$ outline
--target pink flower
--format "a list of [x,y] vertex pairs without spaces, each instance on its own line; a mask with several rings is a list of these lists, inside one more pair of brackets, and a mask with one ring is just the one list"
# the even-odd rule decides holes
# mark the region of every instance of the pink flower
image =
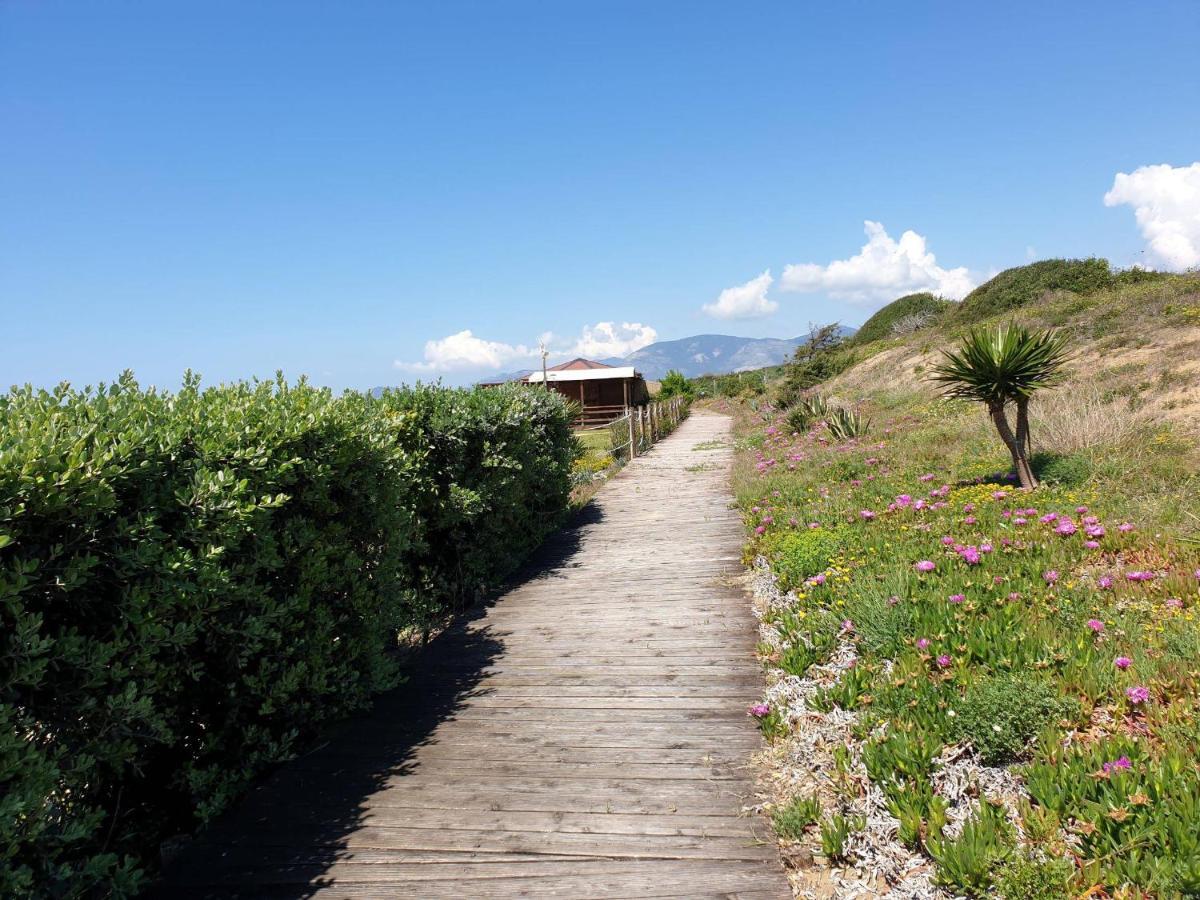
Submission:
[[1061,536],[1070,536],[1076,533],[1076,525],[1069,519],[1062,519],[1055,529],[1055,532]]
[[1059,579],[1059,573],[1055,570],[1048,570],[1043,573],[1043,579],[1049,584],[1054,585]]
[[811,577],[809,580],[809,584],[819,585],[823,585],[827,580],[825,574],[819,574]]
[[1048,513],[1040,517],[1039,521],[1044,524],[1048,524],[1053,522],[1057,520],[1059,514],[1053,513]]
[[1096,539],[1105,536],[1106,532],[1103,526],[1099,525],[1090,525],[1085,528],[1085,533],[1089,538]]
[[1129,668],[1133,661],[1129,657],[1123,656],[1117,656],[1114,661],[1114,665],[1119,669],[1124,670]]
[[760,525],[755,528],[755,534],[761,535],[764,534],[766,530],[765,526]]
[[963,521],[967,525],[973,525],[977,523],[976,517],[972,516],[966,516]]
[[941,543],[945,546],[950,546],[955,543],[953,537],[949,535],[946,535],[941,538]]
[[1105,626],[1102,621],[1095,619],[1089,619],[1086,623],[1087,627],[1096,633],[1100,633],[1105,630]]
[[972,503],[966,503],[963,508],[964,512],[968,514],[974,512],[976,506]]
[[1080,515],[1084,515],[1089,511],[1087,506],[1078,506],[1076,509],[1076,513]]
[[770,706],[766,703],[757,703],[759,704],[752,705],[749,710],[749,715],[760,719],[765,717],[770,714]]
[[929,482],[933,480],[935,476],[931,473],[928,473],[920,476],[919,480],[922,482]]
[[1097,549],[1101,546],[1097,541],[1089,540],[1085,541],[1083,546],[1088,549]]
[[906,507],[912,503],[912,497],[907,494],[902,494],[897,497],[895,503],[900,507]]
[[934,571],[936,567],[934,562],[929,560],[921,560],[915,564],[915,569],[919,572],[925,573]]
[[1135,686],[1126,689],[1125,693],[1131,704],[1138,705],[1149,701],[1150,695],[1148,688],[1141,686]]
[[930,645],[929,639],[923,637],[917,640],[916,645],[919,649],[923,651],[927,649]]
[[1004,500],[1007,496],[1007,492],[999,490],[992,493],[992,498],[998,501]]
[[820,528],[820,523],[816,522],[811,522],[807,524],[809,529],[816,529]]
[[864,520],[872,520],[876,518],[876,513],[873,511],[868,509],[864,509],[860,511],[860,517]]
[[1017,526],[1022,526],[1028,523],[1028,519],[1022,516],[1017,516],[1012,519],[1013,524]]
[[1008,599],[1011,601],[1016,601],[1021,599],[1022,595],[1018,592],[1012,592],[1008,594]]
[[949,602],[956,604],[959,604],[965,601],[965,595],[960,593],[949,595]]
[[1100,577],[1097,581],[1098,586],[1103,589],[1107,589],[1111,588],[1113,584],[1113,580],[1111,576],[1105,575]]
[[952,657],[947,654],[941,654],[936,659],[937,665],[942,668],[948,667],[952,662]]
[[1147,571],[1134,571],[1126,574],[1127,580],[1133,582],[1141,582],[1153,580],[1155,576],[1153,572]]
[[854,630],[854,625],[851,619],[842,620],[841,627],[842,632],[849,632]]
[[993,545],[989,543],[984,543],[979,546],[979,551],[982,553],[990,553],[994,551]]
[[975,565],[981,563],[981,557],[978,549],[973,546],[964,547],[960,552],[960,556],[964,561],[970,565]]
[[1135,527],[1130,523],[1126,522],[1122,523],[1118,526],[1118,531],[1123,533],[1127,533],[1133,531]]
[[1102,764],[1102,770],[1106,773],[1110,774],[1119,771],[1131,769],[1131,762],[1129,758],[1123,755],[1116,760],[1111,762],[1106,762]]

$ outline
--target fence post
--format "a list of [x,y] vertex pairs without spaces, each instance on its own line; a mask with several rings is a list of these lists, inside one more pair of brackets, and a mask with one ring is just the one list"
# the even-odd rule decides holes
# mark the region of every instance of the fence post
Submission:
[[630,459],[636,458],[637,454],[636,447],[635,432],[633,420],[634,408],[628,408],[627,414],[630,444]]

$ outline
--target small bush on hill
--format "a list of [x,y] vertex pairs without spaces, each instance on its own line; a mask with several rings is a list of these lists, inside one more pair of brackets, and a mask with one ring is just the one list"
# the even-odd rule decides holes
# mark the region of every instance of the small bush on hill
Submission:
[[1115,278],[1107,260],[1099,258],[1082,259],[1055,259],[1045,260],[1003,271],[968,294],[957,309],[956,318],[974,321],[1014,309],[1039,299],[1047,291],[1067,291],[1083,294],[1111,286]]
[[141,389],[130,375],[91,391],[18,389],[0,398],[0,897],[130,894],[165,836],[192,829],[225,808],[266,767],[293,754],[323,723],[360,707],[398,680],[394,651],[398,634],[443,620],[509,573],[557,522],[567,504],[575,445],[568,406],[551,393],[512,388],[472,391],[431,388],[339,397],[303,382],[240,383],[204,389],[191,376],[177,394]]
[[874,314],[860,327],[851,340],[852,344],[859,345],[895,336],[897,325],[915,316],[924,318],[930,324],[947,309],[953,306],[952,302],[939,298],[929,292],[906,295],[888,304]]
[[676,370],[669,370],[662,380],[658,399],[666,399],[676,396],[682,396],[690,398],[694,395],[694,386],[682,373]]
[[840,548],[834,529],[818,529],[776,532],[764,543],[763,552],[772,563],[774,571],[778,574],[782,585],[788,588],[801,584],[805,579],[823,572]]

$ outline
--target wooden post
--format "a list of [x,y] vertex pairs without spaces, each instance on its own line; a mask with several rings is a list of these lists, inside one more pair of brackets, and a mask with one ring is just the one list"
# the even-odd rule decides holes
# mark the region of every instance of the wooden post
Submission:
[[630,410],[629,395],[629,379],[623,379],[623,389],[624,407],[627,414]]
[[635,458],[637,454],[636,447],[636,441],[632,409],[627,408],[627,417],[629,430],[630,444],[630,459]]
[[581,379],[579,383],[580,417],[581,426],[587,426],[586,409],[584,387],[584,383]]

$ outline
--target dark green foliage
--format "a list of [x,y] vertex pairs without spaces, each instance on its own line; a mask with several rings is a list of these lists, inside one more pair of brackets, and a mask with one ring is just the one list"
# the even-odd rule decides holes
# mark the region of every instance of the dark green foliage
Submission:
[[862,416],[856,411],[837,406],[827,418],[827,426],[830,434],[836,441],[843,441],[864,436],[870,429],[870,419]]
[[1069,291],[1082,294],[1113,286],[1115,278],[1107,260],[1098,258],[1082,259],[1055,259],[1045,260],[1003,271],[968,294],[957,309],[957,318],[974,321],[1014,309],[1037,300],[1048,291]]
[[513,388],[473,392],[423,388],[373,398],[278,382],[202,388],[190,377],[177,395],[142,389],[128,376],[91,392],[16,390],[0,400],[0,896],[130,894],[164,837],[191,829],[223,809],[267,766],[294,753],[324,722],[358,708],[398,680],[393,652],[399,632],[445,618],[510,571],[556,522],[566,503],[574,446],[567,407],[552,394]]
[[1038,478],[1049,483],[1070,487],[1078,487],[1088,482],[1095,468],[1091,457],[1085,453],[1063,454],[1040,452],[1031,456],[1031,464]]
[[799,392],[832,378],[855,363],[854,353],[845,347],[846,343],[840,335],[838,323],[833,323],[812,330],[806,342],[797,348],[791,362],[786,366],[783,390]]
[[676,370],[669,370],[661,382],[661,389],[657,399],[665,399],[676,396],[682,396],[690,398],[694,395],[694,386],[682,373]]
[[954,303],[926,292],[906,295],[886,305],[869,318],[852,337],[850,342],[856,345],[860,345],[894,336],[897,325],[918,317],[926,319],[931,323]]
[[1053,720],[1069,713],[1070,705],[1049,683],[1024,676],[1006,675],[986,679],[972,686],[958,706],[951,730],[954,740],[969,740],[986,765],[997,765],[1010,762],[1021,756],[1029,742]]
[[1069,862],[1060,859],[1038,860],[1022,855],[1010,859],[996,872],[995,885],[996,895],[1004,900],[1069,900],[1073,895],[1068,886],[1075,869]]
[[823,419],[829,412],[830,407],[825,399],[819,395],[812,395],[798,400],[789,411],[786,419],[789,429],[795,433],[803,433]]

